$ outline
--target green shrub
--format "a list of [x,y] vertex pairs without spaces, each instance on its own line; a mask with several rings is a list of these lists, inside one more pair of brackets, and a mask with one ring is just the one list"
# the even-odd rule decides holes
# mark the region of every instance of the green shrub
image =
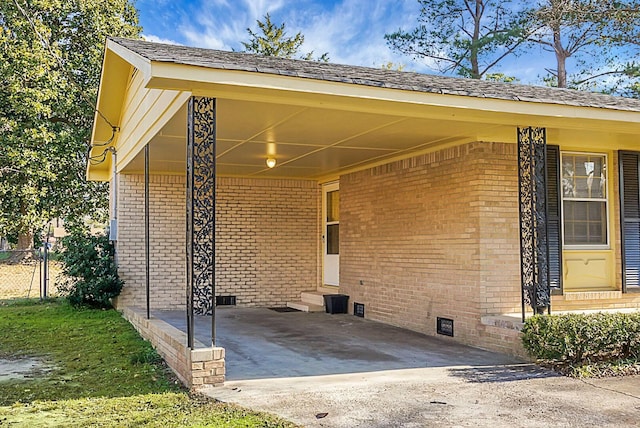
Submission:
[[63,266],[63,273],[65,278],[60,288],[62,292],[73,306],[87,306],[97,308],[106,308],[111,307],[111,299],[119,294],[124,283],[118,276],[114,256],[115,252],[113,244],[109,240],[106,234],[94,236],[85,231],[76,230],[63,239],[64,250],[60,256]]
[[557,365],[577,367],[606,362],[617,362],[625,360],[637,360],[640,356],[640,312],[630,313],[564,314],[560,315],[536,315],[526,320],[522,333],[522,339],[524,347],[530,355],[538,360]]

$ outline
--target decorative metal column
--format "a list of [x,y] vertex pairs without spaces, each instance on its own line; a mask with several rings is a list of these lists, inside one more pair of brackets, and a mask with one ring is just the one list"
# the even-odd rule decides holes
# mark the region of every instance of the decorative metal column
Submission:
[[187,265],[187,324],[188,346],[193,350],[194,338],[194,314],[203,315],[211,315],[211,342],[215,345],[215,194],[216,172],[216,133],[215,98],[191,97],[188,103],[187,172],[186,206],[187,210],[186,241]]
[[548,215],[547,211],[546,160],[546,128],[529,128],[518,129],[519,212],[521,259],[522,311],[523,322],[525,317],[525,305],[530,305],[535,313],[542,313],[546,310],[550,310],[549,251],[549,242],[547,226]]

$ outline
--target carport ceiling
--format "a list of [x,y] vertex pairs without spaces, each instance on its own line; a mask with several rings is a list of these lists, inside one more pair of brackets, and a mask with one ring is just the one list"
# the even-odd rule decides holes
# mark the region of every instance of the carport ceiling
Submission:
[[[219,175],[319,179],[335,175],[380,161],[403,157],[434,148],[473,140],[484,134],[511,136],[516,131],[511,127],[449,120],[418,118],[290,105],[223,99],[217,99],[217,166]],[[183,174],[185,170],[187,113],[185,105],[150,142],[150,168],[153,173]],[[141,152],[123,171],[138,174],[145,169]],[[268,156],[277,159],[276,167],[271,169],[266,166]]]

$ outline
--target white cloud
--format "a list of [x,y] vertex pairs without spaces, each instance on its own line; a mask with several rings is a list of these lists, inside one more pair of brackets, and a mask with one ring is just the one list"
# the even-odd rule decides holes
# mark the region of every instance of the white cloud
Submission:
[[162,38],[158,36],[150,34],[142,34],[143,39],[147,41],[153,42],[160,43],[175,45],[181,45],[181,43],[171,39]]
[[223,0],[216,0],[212,2],[203,2],[184,15],[177,30],[186,40],[187,44],[207,48],[229,50],[238,50],[242,48],[241,42],[248,40],[247,28],[255,28],[256,20],[261,19],[265,14],[274,12],[282,8],[285,4],[284,0],[246,0],[230,2]]
[[272,13],[280,9],[284,6],[284,0],[242,0],[248,10],[248,14],[252,24],[256,22],[254,21],[263,17],[267,13]]
[[384,0],[343,0],[332,8],[312,17],[294,11],[291,16],[292,22],[298,24],[305,37],[305,50],[312,50],[317,54],[328,52],[332,62],[378,67],[391,61],[397,65],[403,64],[411,68],[422,68],[417,64],[412,64],[410,58],[402,56],[393,52],[387,47],[384,35],[394,31],[407,24],[412,25],[417,22],[418,4],[415,0],[406,0],[391,2]]

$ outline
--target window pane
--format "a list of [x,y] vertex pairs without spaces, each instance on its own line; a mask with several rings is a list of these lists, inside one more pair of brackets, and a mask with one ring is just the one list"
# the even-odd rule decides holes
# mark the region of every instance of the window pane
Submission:
[[607,241],[606,210],[606,203],[601,201],[578,201],[564,200],[564,245],[606,245]]
[[327,222],[339,221],[339,191],[333,191],[326,194],[327,214]]
[[338,223],[333,225],[327,225],[327,254],[339,254],[339,227]]
[[606,198],[606,167],[605,156],[601,155],[583,155],[563,154],[562,169],[562,178],[563,196],[567,198]]

